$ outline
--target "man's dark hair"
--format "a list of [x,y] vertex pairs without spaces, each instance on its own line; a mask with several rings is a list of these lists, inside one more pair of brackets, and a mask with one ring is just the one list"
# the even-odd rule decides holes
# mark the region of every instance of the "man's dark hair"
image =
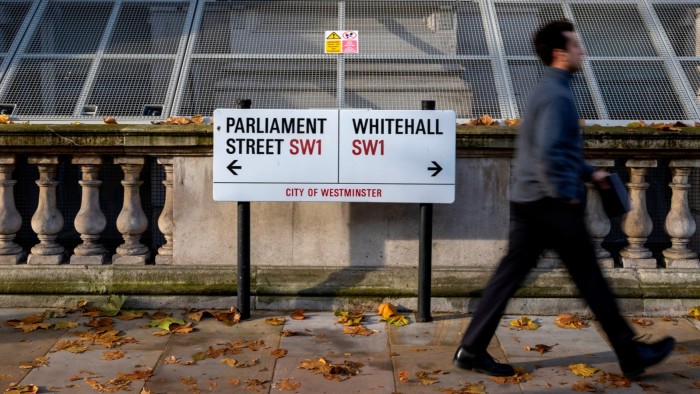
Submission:
[[574,25],[569,21],[564,19],[561,20],[550,22],[540,27],[534,37],[534,44],[536,52],[539,57],[545,65],[550,66],[553,60],[552,51],[555,49],[561,49],[566,50],[568,39],[564,36],[564,32],[574,32]]

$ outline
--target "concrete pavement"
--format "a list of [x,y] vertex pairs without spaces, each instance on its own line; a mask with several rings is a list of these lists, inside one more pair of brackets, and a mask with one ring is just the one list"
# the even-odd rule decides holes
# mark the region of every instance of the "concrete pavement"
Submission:
[[[153,335],[164,330],[147,326],[152,319],[148,316],[132,320],[113,319],[113,329],[120,333],[110,336],[98,327],[100,321],[76,312],[64,316],[44,319],[44,323],[75,322],[75,327],[50,326],[26,333],[3,323],[45,313],[43,309],[1,309],[0,317],[0,389],[5,390],[14,385],[38,387],[40,393],[142,392],[153,393],[248,393],[252,392],[345,393],[567,393],[582,389],[624,393],[660,392],[676,393],[700,390],[700,322],[686,317],[670,319],[652,318],[632,326],[649,341],[673,334],[678,340],[677,348],[665,362],[648,370],[642,378],[628,383],[615,377],[620,371],[614,354],[595,324],[583,329],[566,329],[555,326],[556,316],[529,316],[542,326],[535,330],[518,330],[507,323],[522,316],[505,316],[490,347],[490,354],[523,369],[527,374],[511,382],[497,381],[486,376],[452,367],[451,359],[460,338],[469,321],[468,315],[438,314],[431,323],[416,323],[412,314],[406,314],[411,324],[399,328],[382,322],[376,314],[366,313],[364,327],[373,333],[367,336],[346,334],[332,312],[305,312],[305,320],[295,320],[283,311],[253,311],[250,319],[229,327],[209,316],[193,324],[191,333]],[[599,369],[592,378],[576,376],[568,366],[581,363]],[[524,349],[538,345],[552,346],[550,351],[543,353]],[[284,317],[284,324],[276,326],[266,323],[267,318]],[[177,319],[186,316],[183,310],[166,311]]]

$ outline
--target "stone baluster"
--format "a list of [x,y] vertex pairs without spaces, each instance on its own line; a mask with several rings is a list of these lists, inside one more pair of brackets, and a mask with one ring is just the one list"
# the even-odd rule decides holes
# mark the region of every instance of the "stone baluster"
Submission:
[[56,188],[59,182],[55,179],[59,161],[57,156],[33,156],[28,158],[28,163],[37,165],[39,172],[39,180],[35,181],[39,188],[39,196],[37,209],[31,220],[31,227],[36,234],[40,242],[32,248],[28,260],[28,264],[60,264],[65,260],[64,247],[55,241],[64,224],[64,218],[57,208],[56,193]]
[[99,187],[102,183],[98,178],[99,169],[103,163],[102,158],[98,156],[77,156],[72,159],[72,164],[81,166],[82,180],[78,182],[82,188],[82,196],[80,209],[75,218],[74,225],[83,242],[75,248],[70,260],[70,264],[94,264],[98,265],[103,264],[107,261],[108,253],[105,247],[98,242],[100,235],[106,227],[106,219],[99,205]]
[[657,160],[636,160],[632,159],[625,162],[630,171],[630,181],[627,185],[629,190],[630,198],[630,211],[623,216],[621,224],[622,230],[628,239],[628,244],[620,253],[623,267],[628,268],[656,268],[657,264],[656,259],[652,258],[652,253],[644,245],[653,228],[653,223],[647,211],[646,200],[646,190],[650,184],[645,182],[645,177],[648,168],[657,167]]
[[[587,191],[586,220],[587,226],[593,243],[595,248],[595,252],[600,266],[603,268],[614,268],[614,261],[608,251],[601,246],[604,239],[609,233],[611,229],[611,223],[603,208],[602,202],[600,196],[592,182],[586,183]],[[614,166],[614,160],[599,159],[601,160],[590,160],[589,162],[594,168],[605,169]]]
[[158,220],[158,227],[166,239],[166,243],[159,248],[155,260],[156,264],[168,264],[172,263],[174,222],[173,221],[173,157],[161,157],[156,161],[164,167],[165,175],[165,180],[162,182],[165,187],[165,200],[162,212]]
[[691,186],[688,179],[693,167],[700,167],[700,160],[672,160],[669,164],[672,174],[672,181],[669,185],[672,190],[671,206],[665,221],[665,231],[671,238],[672,246],[663,251],[665,267],[670,268],[700,268],[700,261],[696,252],[688,249],[687,245],[696,230],[696,224],[689,208],[688,191]]
[[0,265],[12,265],[17,264],[26,258],[26,252],[18,245],[14,241],[17,232],[21,229],[22,221],[21,216],[16,208],[14,200],[14,185],[18,182],[12,179],[12,174],[15,168],[16,159],[14,155],[0,155]]
[[541,254],[537,262],[537,268],[545,268],[549,269],[556,268],[563,268],[564,265],[558,254],[552,249],[545,249]]
[[123,206],[116,223],[118,229],[122,235],[125,242],[116,249],[116,253],[113,257],[112,264],[145,264],[149,256],[149,252],[148,247],[140,243],[140,238],[147,228],[148,222],[141,205],[139,189],[143,182],[140,179],[140,173],[145,163],[145,159],[141,157],[116,157],[114,160],[115,164],[119,164],[124,172],[124,180],[121,182],[124,187],[124,193]]

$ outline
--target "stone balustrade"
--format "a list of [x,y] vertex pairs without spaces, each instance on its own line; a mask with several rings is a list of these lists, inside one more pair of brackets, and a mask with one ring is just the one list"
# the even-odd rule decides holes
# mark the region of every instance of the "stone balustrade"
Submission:
[[[31,130],[9,126],[0,136],[0,295],[22,293],[26,284],[51,283],[46,291],[86,294],[117,292],[172,294],[229,294],[235,291],[235,203],[213,202],[211,196],[211,127],[99,126],[38,126]],[[696,200],[700,193],[696,168],[700,166],[700,136],[693,130],[678,134],[600,128],[586,130],[586,159],[595,167],[619,172],[629,190],[631,211],[613,222],[607,217],[593,185],[588,185],[586,217],[600,264],[612,279],[616,292],[630,299],[669,297],[700,298],[697,276],[700,271],[696,242]],[[253,203],[252,214],[253,295],[336,296],[352,285],[355,294],[405,296],[413,284],[397,283],[417,264],[417,219],[404,204],[294,203]],[[433,294],[458,298],[477,291],[504,252],[507,242],[509,168],[515,133],[513,128],[460,127],[457,140],[457,198],[454,204],[436,206],[433,251],[434,259]],[[524,288],[525,297],[573,297],[572,287],[561,286],[561,265],[551,249],[544,252],[537,270],[546,273]],[[143,187],[157,188],[163,194],[160,214],[149,208],[153,194]],[[77,179],[61,175],[68,169],[79,175]],[[162,242],[144,242],[144,238],[154,239],[154,233]],[[659,185],[658,174],[664,174],[664,185]],[[650,283],[648,290],[642,289],[641,282]],[[28,244],[27,232],[36,238]],[[103,176],[109,166],[110,177]],[[409,226],[416,224],[415,235]],[[70,205],[71,212],[61,210]]]

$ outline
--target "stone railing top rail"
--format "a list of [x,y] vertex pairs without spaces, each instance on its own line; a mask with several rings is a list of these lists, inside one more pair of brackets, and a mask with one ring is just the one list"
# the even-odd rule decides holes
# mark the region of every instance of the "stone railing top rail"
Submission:
[[[179,125],[87,124],[2,124],[0,128],[0,145],[5,153],[36,153],[37,147],[41,147],[42,153],[53,154],[103,153],[107,154],[208,155],[212,154],[212,125]],[[662,131],[652,127],[637,127],[585,126],[584,130],[585,146],[588,155],[638,155],[653,157],[666,156],[682,152],[683,156],[700,156],[700,127],[683,127],[676,131]],[[475,126],[457,125],[457,144],[458,156],[511,155],[517,130],[516,126]]]

